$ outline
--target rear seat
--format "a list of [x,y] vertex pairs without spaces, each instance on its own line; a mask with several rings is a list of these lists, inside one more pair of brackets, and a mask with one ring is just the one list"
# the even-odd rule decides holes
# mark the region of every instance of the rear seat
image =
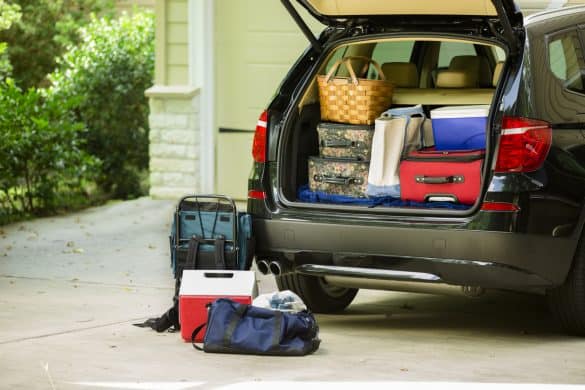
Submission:
[[[453,58],[448,69],[441,70],[437,73],[436,84],[436,88],[423,88],[403,87],[403,84],[399,84],[395,82],[396,86],[393,97],[393,104],[402,105],[412,105],[416,104],[435,105],[458,105],[481,104],[490,104],[492,100],[494,88],[479,88],[480,82],[480,76],[481,60],[476,56],[458,56]],[[485,73],[482,77],[486,77]],[[393,81],[391,77],[388,78]]]

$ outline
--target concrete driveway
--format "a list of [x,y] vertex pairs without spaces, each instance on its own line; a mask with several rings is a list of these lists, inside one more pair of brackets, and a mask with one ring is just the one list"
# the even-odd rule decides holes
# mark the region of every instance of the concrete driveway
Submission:
[[[322,344],[316,355],[300,358],[285,358],[204,354],[183,343],[178,334],[158,333],[130,325],[165,311],[171,303],[173,281],[169,266],[168,234],[173,202],[144,199],[108,205],[68,216],[41,219],[0,228],[0,389],[179,389],[229,387],[273,388],[283,386],[282,381],[320,381],[321,388],[339,388],[338,382],[364,381],[379,387],[410,388],[408,383],[430,381],[443,383],[450,388],[467,387],[465,383],[459,385],[443,382],[471,382],[585,384],[585,339],[563,336],[550,320],[542,298],[515,294],[491,293],[479,299],[428,296],[414,294],[362,291],[344,315],[319,315]],[[261,277],[261,293],[275,289],[271,278]]]

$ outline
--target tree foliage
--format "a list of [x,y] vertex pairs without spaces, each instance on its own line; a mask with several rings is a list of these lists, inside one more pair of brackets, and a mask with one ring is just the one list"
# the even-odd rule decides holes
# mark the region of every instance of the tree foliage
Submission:
[[145,90],[152,85],[154,74],[154,19],[151,11],[122,17],[115,20],[93,18],[90,24],[80,30],[81,43],[73,47],[59,61],[60,68],[49,77],[53,85],[50,92],[65,99],[76,98],[75,114],[78,120],[86,124],[88,131],[86,135],[88,153],[98,157],[103,163],[98,182],[102,189],[117,198],[130,198],[143,194],[140,184],[140,173],[148,168],[148,101],[144,94]]
[[[7,4],[4,0],[0,0],[0,32],[4,30],[9,29],[14,22],[20,20],[21,17],[20,8],[17,4]],[[0,41],[0,80],[6,78],[11,72],[12,68],[9,61],[8,57],[5,52],[8,45],[4,42]]]
[[34,86],[42,86],[48,73],[55,69],[57,57],[64,53],[66,47],[79,41],[78,29],[88,23],[92,13],[108,14],[114,12],[113,0],[7,0],[10,6],[17,5],[21,8],[22,17],[15,21],[10,28],[0,33],[0,41],[9,43],[7,52],[12,66],[12,75],[18,85],[25,89]]

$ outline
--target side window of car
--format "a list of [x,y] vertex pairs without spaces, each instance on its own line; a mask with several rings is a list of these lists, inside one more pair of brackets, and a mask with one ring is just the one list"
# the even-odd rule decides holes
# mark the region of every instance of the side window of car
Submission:
[[547,40],[548,46],[549,68],[553,75],[562,82],[565,88],[571,91],[581,93],[585,93],[583,77],[585,69],[585,61],[583,55],[583,51],[577,30],[570,30],[550,35]]
[[442,42],[440,49],[438,63],[438,68],[447,68],[450,64],[453,57],[460,56],[469,55],[476,56],[477,53],[473,44],[460,42]]
[[344,53],[346,52],[347,48],[348,47],[343,47],[338,49],[337,49],[329,59],[325,68],[325,73],[328,73],[332,66],[340,59],[344,57]]
[[410,62],[415,41],[411,40],[409,41],[404,41],[382,42],[378,43],[374,49],[372,55],[372,59],[381,65],[388,62]]
[[[372,53],[372,59],[382,66],[387,63],[393,62],[406,63],[411,61],[413,49],[415,44],[414,39],[409,41],[401,41],[383,42],[377,43]],[[378,78],[377,72],[372,65],[369,69],[368,78]]]

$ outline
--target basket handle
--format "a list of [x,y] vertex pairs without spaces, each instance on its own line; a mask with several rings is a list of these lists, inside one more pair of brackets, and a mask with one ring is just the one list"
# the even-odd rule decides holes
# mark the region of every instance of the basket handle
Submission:
[[335,62],[330,70],[326,75],[325,81],[328,83],[336,72],[339,67],[342,63],[346,66],[350,75],[352,81],[355,85],[359,85],[359,82],[352,65],[350,60],[358,59],[365,60],[364,71],[371,63],[374,67],[378,73],[378,77],[385,82],[386,78],[380,66],[377,62],[370,58],[362,56],[353,56],[340,59]]

